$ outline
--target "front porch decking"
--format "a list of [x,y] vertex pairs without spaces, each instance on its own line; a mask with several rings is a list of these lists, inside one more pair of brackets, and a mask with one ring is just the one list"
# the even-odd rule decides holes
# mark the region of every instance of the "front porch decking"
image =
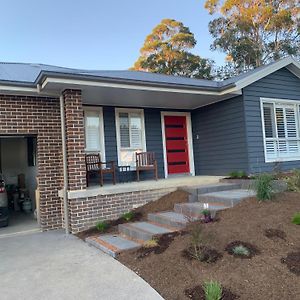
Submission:
[[163,189],[175,189],[184,187],[203,186],[218,183],[222,176],[185,176],[183,177],[176,177],[164,179],[154,180],[149,180],[137,182],[121,183],[115,185],[109,184],[102,186],[104,187],[97,186],[93,186],[89,187],[85,190],[71,191],[68,192],[69,199],[81,198],[90,197],[101,195],[106,195],[127,193],[134,192],[154,190]]

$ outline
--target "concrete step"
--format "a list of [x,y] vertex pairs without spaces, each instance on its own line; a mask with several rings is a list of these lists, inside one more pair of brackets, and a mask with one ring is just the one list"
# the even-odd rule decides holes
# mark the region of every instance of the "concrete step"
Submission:
[[100,235],[97,237],[90,237],[86,239],[86,242],[91,245],[99,249],[113,257],[116,257],[120,252],[140,248],[142,245],[127,238],[118,234],[103,234],[105,235]]
[[206,203],[195,202],[193,203],[181,203],[175,204],[174,209],[175,212],[182,215],[186,216],[185,218],[199,219],[199,218],[203,217],[202,211],[208,209],[211,213],[212,217],[215,217],[216,211],[226,209],[230,207],[232,207],[227,204],[229,203],[220,202]]
[[217,183],[219,184],[214,184],[198,187],[197,190],[198,195],[201,194],[205,194],[215,192],[232,190],[239,189],[241,188],[241,184],[235,183]]
[[118,227],[120,233],[129,237],[137,241],[146,241],[152,239],[153,237],[161,235],[167,233],[173,232],[177,230],[177,228],[173,228],[149,222],[135,222],[133,223],[119,224]]
[[243,200],[249,197],[252,197],[256,195],[255,191],[246,189],[235,189],[237,190],[233,190],[214,192],[198,195],[198,201],[201,203],[214,203],[219,202],[226,203],[227,206],[231,206],[232,207]]
[[188,220],[183,214],[171,211],[164,211],[166,212],[150,213],[148,215],[148,220],[156,223],[157,224],[165,225],[170,226],[174,228],[181,229],[185,227],[188,221]]

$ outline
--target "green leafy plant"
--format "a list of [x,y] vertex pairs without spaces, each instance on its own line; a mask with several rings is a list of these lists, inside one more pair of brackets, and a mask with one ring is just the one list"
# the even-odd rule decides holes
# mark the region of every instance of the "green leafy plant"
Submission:
[[234,254],[242,256],[248,256],[250,255],[250,251],[244,246],[243,245],[239,245],[239,246],[234,247],[232,251],[233,251]]
[[200,212],[205,216],[207,216],[211,214],[211,212],[207,209],[205,209]]
[[247,173],[244,171],[233,171],[229,173],[229,177],[233,179],[239,179],[247,177]]
[[256,197],[257,195],[258,200],[262,201],[271,200],[273,196],[273,186],[272,188],[273,179],[274,179],[272,175],[270,174],[264,173],[259,175],[258,175],[254,183],[253,187],[256,192]]
[[107,222],[103,221],[99,222],[96,224],[96,226],[97,230],[101,232],[105,232],[109,227],[109,224]]
[[292,219],[292,223],[296,225],[300,225],[300,212],[299,212],[295,214],[294,215]]
[[300,169],[295,169],[294,171],[293,169],[292,175],[286,178],[286,181],[288,186],[288,190],[291,191],[296,192],[300,192]]
[[208,300],[221,300],[222,298],[222,288],[221,284],[215,281],[211,281],[209,282],[205,282],[203,287],[205,295],[205,299]]
[[157,239],[151,239],[149,240],[148,240],[143,243],[143,247],[146,248],[153,248],[159,246],[158,241]]
[[128,222],[132,220],[134,218],[135,214],[134,212],[130,211],[131,212],[124,213],[122,216],[122,218]]

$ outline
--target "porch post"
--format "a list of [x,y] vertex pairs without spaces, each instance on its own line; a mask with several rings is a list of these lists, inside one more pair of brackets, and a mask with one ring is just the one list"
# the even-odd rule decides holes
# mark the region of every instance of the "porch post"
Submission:
[[86,189],[86,176],[85,153],[85,145],[83,111],[81,90],[72,90],[68,89],[63,92],[64,102],[65,115],[66,139],[67,161],[68,179],[68,190],[75,190]]

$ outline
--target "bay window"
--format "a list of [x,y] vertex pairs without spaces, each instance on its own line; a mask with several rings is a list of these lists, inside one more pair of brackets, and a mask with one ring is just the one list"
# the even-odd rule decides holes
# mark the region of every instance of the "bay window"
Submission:
[[104,137],[103,120],[103,114],[101,108],[84,108],[84,113],[85,135],[85,149],[86,153],[99,153],[102,161],[105,161]]
[[266,99],[261,99],[262,110],[263,132],[264,136],[265,158],[266,162],[300,160],[300,108],[299,101],[295,101],[274,99]]
[[139,109],[126,109],[116,108],[115,112],[116,114],[116,129],[117,137],[118,159],[118,164],[121,166],[131,166],[131,168],[135,169],[135,152],[141,152],[146,151],[145,133],[144,126],[144,115],[143,110]]

